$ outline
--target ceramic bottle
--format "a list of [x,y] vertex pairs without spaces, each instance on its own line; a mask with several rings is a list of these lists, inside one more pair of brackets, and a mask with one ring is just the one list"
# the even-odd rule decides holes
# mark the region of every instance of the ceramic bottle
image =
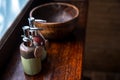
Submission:
[[25,73],[29,75],[34,75],[38,74],[41,70],[41,61],[42,47],[40,46],[35,46],[33,43],[33,41],[30,35],[29,26],[24,26],[23,29],[24,34],[23,38],[23,42],[21,43],[20,48],[21,60],[23,67]]

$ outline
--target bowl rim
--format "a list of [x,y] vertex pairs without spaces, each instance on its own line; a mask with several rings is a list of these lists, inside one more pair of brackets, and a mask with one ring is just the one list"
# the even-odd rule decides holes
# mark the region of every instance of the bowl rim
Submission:
[[[57,2],[49,2],[51,3],[46,3],[35,7],[30,11],[29,16],[31,17],[35,17],[31,15],[33,14],[32,13],[37,9],[41,7],[42,7],[55,4],[59,4],[69,6],[76,10],[77,13],[75,15],[72,19],[62,22],[50,22],[42,23],[42,22],[39,24],[60,24],[69,22],[73,20],[79,16],[79,9],[74,5],[69,3]],[[41,18],[41,20],[42,20],[42,19]]]

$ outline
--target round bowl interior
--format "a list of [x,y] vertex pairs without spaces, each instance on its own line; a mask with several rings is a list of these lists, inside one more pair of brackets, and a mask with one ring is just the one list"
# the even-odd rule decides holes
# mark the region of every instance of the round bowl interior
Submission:
[[77,17],[79,13],[78,8],[73,5],[66,3],[47,3],[49,4],[45,4],[38,6],[31,10],[30,15],[30,17],[34,17],[36,19],[42,19],[47,21],[47,23],[62,23],[73,19]]

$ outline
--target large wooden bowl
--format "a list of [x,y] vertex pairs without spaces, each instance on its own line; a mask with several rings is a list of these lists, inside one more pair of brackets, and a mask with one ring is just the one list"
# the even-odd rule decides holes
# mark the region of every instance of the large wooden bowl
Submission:
[[30,17],[34,17],[36,19],[42,19],[48,21],[45,23],[35,22],[35,26],[38,27],[40,27],[44,29],[45,30],[40,31],[44,36],[45,38],[52,39],[58,39],[63,38],[69,35],[74,29],[79,15],[79,11],[77,7],[71,4],[65,3],[49,3],[45,4],[38,6],[34,8],[30,11]]

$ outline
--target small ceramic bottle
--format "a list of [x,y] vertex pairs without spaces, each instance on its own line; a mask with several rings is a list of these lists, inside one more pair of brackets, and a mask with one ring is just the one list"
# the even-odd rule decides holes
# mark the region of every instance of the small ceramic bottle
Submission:
[[36,31],[41,30],[43,29],[40,28],[36,28],[34,25],[34,21],[36,20],[32,17],[27,19],[29,20],[29,26],[24,26],[23,29],[24,34],[23,37],[23,41],[20,46],[21,59],[23,67],[25,73],[29,75],[33,75],[38,74],[41,70],[41,61],[45,59],[47,54],[46,52],[46,48],[47,40],[41,35],[43,34],[40,34]]
[[45,45],[48,43],[46,41],[48,40],[44,40],[38,33],[37,35],[33,37],[33,44],[36,46],[41,46],[42,50],[41,48],[42,51],[41,58],[42,61],[45,60],[46,56],[47,56],[46,47]]
[[[23,67],[25,73],[29,75],[33,75],[38,74],[41,70],[41,58],[37,56],[37,57],[34,56],[35,48],[36,47],[30,47],[26,46],[24,42],[20,45],[20,47],[21,59]],[[38,52],[37,54],[39,54]]]
[[29,75],[34,75],[38,74],[41,70],[41,58],[42,50],[41,49],[43,48],[34,46],[32,41],[29,37],[29,31],[27,31],[28,26],[27,28],[27,26],[23,28],[24,33],[25,33],[23,38],[23,42],[21,43],[20,48],[21,59],[23,67],[25,73]]
[[29,25],[31,29],[30,31],[32,35],[33,43],[35,46],[41,46],[42,50],[42,54],[41,59],[42,61],[45,60],[45,59],[47,55],[46,49],[48,46],[48,42],[40,32],[37,31],[40,30],[44,30],[40,28],[36,28],[34,24],[35,21],[39,22],[43,23],[41,22],[47,22],[45,20],[35,19],[34,17],[30,17],[29,19],[28,17]]

